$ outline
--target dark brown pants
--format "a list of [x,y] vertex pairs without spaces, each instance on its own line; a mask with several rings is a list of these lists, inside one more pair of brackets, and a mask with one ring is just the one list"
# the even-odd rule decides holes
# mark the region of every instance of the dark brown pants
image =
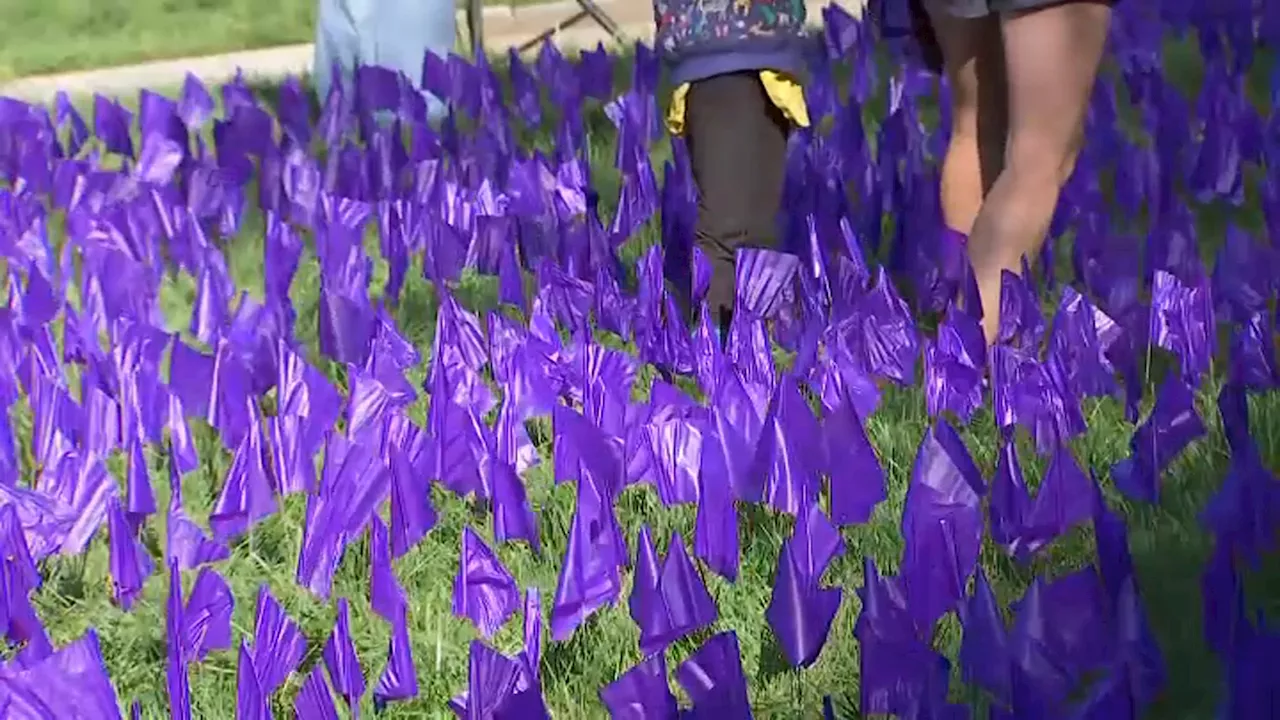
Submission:
[[789,123],[768,97],[757,72],[745,72],[717,76],[692,83],[686,106],[686,135],[693,175],[699,189],[700,201],[696,240],[711,264],[713,272],[707,300],[713,319],[725,329],[734,304],[734,260],[738,247],[774,247],[777,235],[777,218],[784,179]]

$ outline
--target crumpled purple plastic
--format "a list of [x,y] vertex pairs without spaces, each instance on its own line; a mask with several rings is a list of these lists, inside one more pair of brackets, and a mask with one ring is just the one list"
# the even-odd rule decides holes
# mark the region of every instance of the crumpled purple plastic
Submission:
[[784,545],[779,555],[771,600],[765,614],[789,662],[795,667],[807,667],[817,660],[840,605],[842,594],[841,588],[823,588],[820,583],[822,575],[833,560],[844,552],[844,544],[838,532],[817,504],[798,517],[793,535]]
[[1178,357],[1185,380],[1194,386],[1208,372],[1215,344],[1213,303],[1208,278],[1202,275],[1195,284],[1186,284],[1170,273],[1158,269],[1154,275],[1149,333],[1152,343],[1173,353]]
[[937,340],[926,341],[924,356],[925,366],[924,388],[927,408],[930,415],[936,417],[944,411],[951,411],[963,422],[968,422],[982,403],[983,393],[983,377],[986,367],[986,346],[979,323],[969,314],[951,305],[938,329]]
[[660,720],[677,717],[678,711],[676,700],[670,689],[664,653],[659,653],[648,657],[628,670],[616,680],[602,688],[599,693],[601,701],[613,717],[635,720]]
[[902,518],[902,529],[905,545],[900,576],[909,611],[920,627],[930,627],[962,598],[967,581],[976,568],[983,530],[981,499],[986,489],[981,475],[956,431],[946,421],[938,421],[923,437],[914,462]]
[[1024,481],[1015,443],[1011,438],[1005,440],[999,454],[988,507],[992,539],[1018,558],[1025,560],[1078,524],[1090,518],[1093,511],[1092,481],[1079,466],[1070,448],[1061,444],[1052,452],[1047,470],[1033,500]]
[[13,717],[49,719],[65,717],[90,716],[109,720],[122,718],[115,691],[108,677],[96,631],[90,630],[79,639],[65,646],[37,663],[25,667],[7,668],[0,672],[0,697],[4,697],[6,713]]
[[731,630],[714,635],[676,669],[677,680],[692,701],[694,717],[731,717],[748,719],[753,717],[749,703],[746,680],[742,666],[739,645],[736,633]]
[[484,636],[491,637],[514,612],[519,601],[518,589],[515,581],[495,554],[470,527],[463,529],[462,548],[459,558],[459,568],[454,584],[453,611],[456,616],[470,618]]
[[862,713],[895,714],[908,717],[928,717],[945,712],[951,663],[932,648],[912,617],[907,599],[899,578],[882,578],[873,559],[865,557],[863,570],[864,586],[857,590],[863,607],[856,622],[854,633],[860,644],[860,700]]
[[1164,470],[1193,442],[1205,434],[1206,428],[1195,407],[1192,389],[1183,378],[1170,374],[1160,386],[1151,414],[1138,428],[1130,442],[1131,455],[1112,466],[1112,473],[1118,488],[1132,498],[1148,502],[1157,502],[1160,477]]

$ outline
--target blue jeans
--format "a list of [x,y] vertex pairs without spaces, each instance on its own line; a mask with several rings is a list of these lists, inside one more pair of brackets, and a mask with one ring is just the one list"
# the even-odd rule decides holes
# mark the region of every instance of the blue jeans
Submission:
[[[322,102],[330,90],[332,68],[336,62],[343,75],[343,87],[350,90],[353,70],[357,64],[382,66],[403,72],[416,86],[420,86],[424,54],[429,51],[443,57],[455,48],[456,18],[454,0],[319,0],[313,75],[319,96]],[[444,113],[440,99],[427,95],[429,111],[433,118]]]

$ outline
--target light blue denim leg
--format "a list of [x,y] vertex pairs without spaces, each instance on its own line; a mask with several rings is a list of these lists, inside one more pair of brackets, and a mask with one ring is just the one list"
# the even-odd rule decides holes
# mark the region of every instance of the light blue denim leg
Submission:
[[[384,66],[405,73],[416,85],[420,85],[424,53],[429,51],[443,57],[453,50],[456,37],[455,0],[319,0],[315,60],[313,72],[316,89],[322,101],[327,95],[331,85],[332,68],[336,64],[342,74],[344,87],[350,87],[353,69],[359,63]],[[441,116],[444,108],[438,99],[427,95],[431,117]]]

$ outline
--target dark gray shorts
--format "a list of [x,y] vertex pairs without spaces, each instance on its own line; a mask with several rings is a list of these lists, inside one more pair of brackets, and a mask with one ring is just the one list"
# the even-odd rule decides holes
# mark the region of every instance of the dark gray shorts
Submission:
[[1030,10],[1062,4],[1065,0],[924,0],[924,4],[934,11],[940,11],[950,16],[964,18],[978,18],[990,15]]

